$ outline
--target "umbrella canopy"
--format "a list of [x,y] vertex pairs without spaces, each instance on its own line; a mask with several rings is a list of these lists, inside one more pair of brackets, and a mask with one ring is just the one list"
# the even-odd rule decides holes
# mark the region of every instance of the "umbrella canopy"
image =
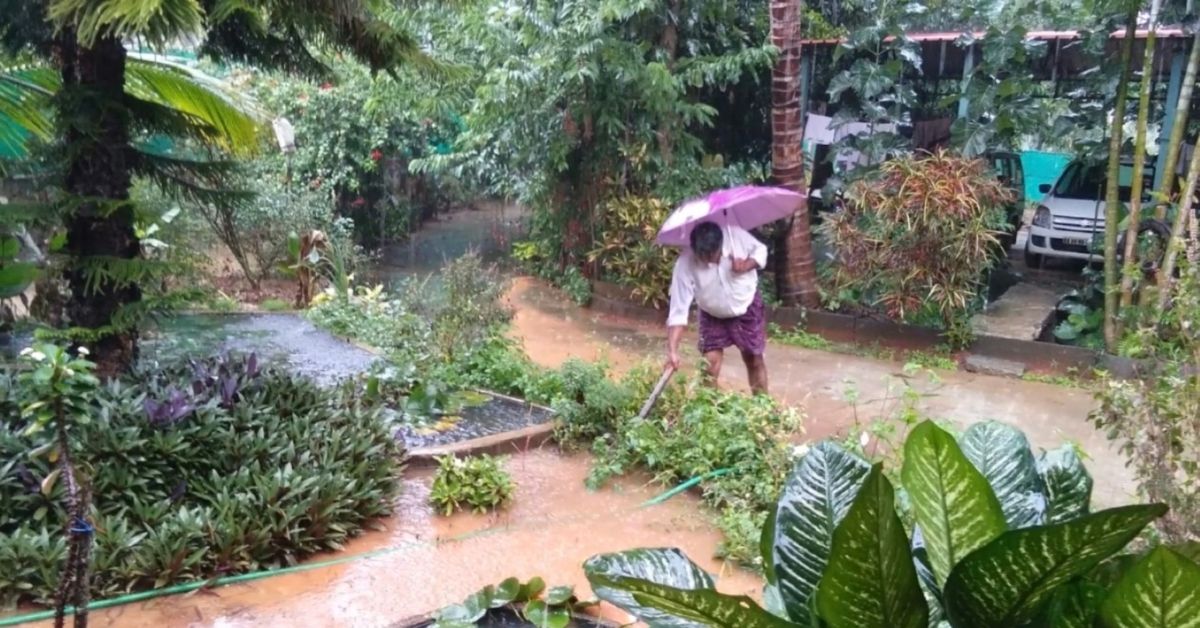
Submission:
[[800,194],[783,188],[747,185],[713,192],[704,197],[684,203],[669,216],[660,230],[655,242],[667,246],[688,246],[691,232],[694,226],[703,222],[710,221],[722,226],[737,226],[749,230],[790,216],[804,205],[804,197]]

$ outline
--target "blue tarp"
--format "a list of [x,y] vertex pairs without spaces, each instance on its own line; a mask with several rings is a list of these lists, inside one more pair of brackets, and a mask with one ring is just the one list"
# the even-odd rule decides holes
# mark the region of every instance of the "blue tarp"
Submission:
[[1040,202],[1044,195],[1038,189],[1043,184],[1054,184],[1070,161],[1070,155],[1035,151],[1022,151],[1021,160],[1024,176],[1025,194],[1028,202]]

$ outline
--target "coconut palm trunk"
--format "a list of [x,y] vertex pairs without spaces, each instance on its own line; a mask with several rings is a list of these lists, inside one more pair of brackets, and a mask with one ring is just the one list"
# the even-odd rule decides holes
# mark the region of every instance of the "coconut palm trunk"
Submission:
[[[1133,290],[1137,268],[1136,254],[1138,229],[1141,217],[1146,140],[1153,80],[1153,67],[1157,22],[1161,0],[1152,0],[1149,18],[1149,30],[1145,43],[1137,122],[1134,144],[1130,204],[1125,240],[1124,259],[1121,274],[1119,307],[1122,313],[1133,305]],[[1115,316],[1115,337],[1122,338],[1124,330],[1124,316]]]
[[[777,185],[805,195],[802,147],[803,122],[801,118],[800,85],[801,36],[800,31],[803,4],[801,0],[772,0],[770,4],[770,37],[779,54],[772,73],[772,177]],[[820,303],[813,255],[811,223],[807,207],[802,207],[794,216],[784,241],[778,286],[781,298],[785,304],[816,308]]]
[[128,112],[123,105],[127,54],[121,40],[112,37],[98,38],[90,48],[78,45],[70,31],[64,31],[59,40],[62,88],[56,103],[64,145],[68,147],[64,189],[77,207],[68,214],[66,251],[70,260],[66,276],[71,292],[66,311],[73,328],[89,328],[96,335],[88,340],[100,376],[108,379],[126,370],[136,358],[136,329],[119,324],[121,310],[142,298],[128,261],[140,257],[140,246],[134,230],[134,208],[128,203],[131,184]]
[[1119,304],[1117,251],[1120,207],[1119,178],[1123,128],[1127,96],[1127,87],[1132,75],[1132,51],[1136,30],[1138,2],[1130,2],[1130,10],[1127,16],[1127,27],[1122,41],[1121,56],[1121,75],[1115,99],[1109,147],[1105,200],[1104,281],[1105,295],[1104,336],[1107,349],[1111,352],[1116,350],[1118,341],[1116,320]]

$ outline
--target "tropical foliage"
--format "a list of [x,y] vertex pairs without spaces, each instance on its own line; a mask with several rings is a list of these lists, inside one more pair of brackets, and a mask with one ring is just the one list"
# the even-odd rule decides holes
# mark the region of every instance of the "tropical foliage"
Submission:
[[[654,626],[682,625],[787,627],[817,625],[866,627],[903,626],[922,627],[944,622],[952,626],[1128,625],[1123,618],[1180,617],[1195,611],[1200,600],[1190,588],[1200,569],[1189,557],[1191,547],[1160,547],[1147,554],[1119,554],[1148,524],[1166,512],[1166,506],[1154,504],[1089,512],[1091,481],[1078,458],[1065,449],[1033,457],[1021,432],[999,424],[973,425],[960,440],[927,421],[913,430],[906,443],[901,498],[881,469],[829,442],[820,443],[796,463],[773,517],[763,531],[762,547],[768,580],[765,610],[749,599],[717,593],[710,577],[675,550],[636,550],[590,559],[584,569],[597,594]],[[911,505],[915,523],[910,534],[897,511],[897,504]]]
[[504,467],[506,459],[484,455],[462,458],[447,456],[440,458],[430,494],[430,501],[445,516],[449,516],[460,510],[468,510],[478,513],[483,513],[500,508],[512,499],[515,487],[511,477]]
[[[389,511],[401,453],[375,406],[364,404],[357,396],[322,389],[308,380],[262,366],[255,357],[230,356],[175,364],[104,384],[77,407],[90,421],[77,421],[70,429],[73,460],[92,498],[87,520],[95,530],[90,593],[98,597],[178,582],[290,564],[314,552],[338,548],[362,531],[366,522]],[[25,600],[51,604],[66,555],[64,481],[54,481],[54,431],[34,432],[32,417],[0,423],[0,497],[6,505],[0,516],[0,599],[6,607]],[[37,388],[0,376],[0,411],[12,418],[36,401]]]
[[971,313],[981,305],[988,269],[997,263],[1000,251],[998,234],[1006,225],[1004,206],[1011,194],[993,177],[986,163],[941,152],[932,155],[900,158],[888,161],[876,172],[850,186],[844,210],[828,220],[823,229],[836,249],[836,262],[831,269],[832,289],[841,301],[858,302],[898,320],[933,323],[944,330],[963,326]]
[[474,67],[461,85],[469,98],[463,120],[465,127],[448,155],[433,155],[414,164],[419,170],[463,174],[495,195],[518,200],[535,210],[532,234],[547,265],[560,273],[582,265],[593,248],[607,200],[631,195],[655,197],[672,204],[708,188],[745,180],[747,168],[734,165],[745,157],[747,143],[764,141],[766,117],[755,81],[772,56],[763,36],[763,7],[754,4],[715,2],[676,3],[568,0],[520,7],[486,2],[434,21],[428,28],[449,58]]
[[539,576],[522,583],[518,578],[509,578],[494,586],[489,585],[465,599],[462,603],[449,606],[435,613],[432,628],[462,628],[481,625],[490,625],[494,622],[513,621],[514,615],[534,626],[549,628],[564,628],[574,625],[571,614],[594,604],[580,601],[571,586],[558,586],[547,589],[545,582]]
[[675,254],[671,249],[654,244],[658,228],[666,219],[672,207],[655,198],[626,197],[610,201],[602,210],[601,226],[596,248],[589,256],[589,262],[598,263],[603,270],[603,277],[613,279],[631,289],[632,296],[644,304],[662,307],[668,297],[671,275]]
[[[212,199],[221,188],[229,168],[223,153],[257,149],[260,128],[237,106],[179,70],[139,62],[126,50],[124,40],[139,40],[160,46],[183,38],[201,42],[201,51],[208,56],[316,75],[326,70],[308,47],[309,40],[362,59],[373,69],[393,68],[406,61],[427,61],[413,39],[386,24],[370,2],[159,3],[134,1],[115,4],[57,0],[36,11],[13,1],[4,3],[5,14],[23,21],[5,29],[2,43],[9,54],[33,53],[56,65],[46,81],[4,81],[4,120],[15,124],[17,139],[40,135],[60,149],[53,170],[61,175],[61,217],[67,233],[64,251],[70,261],[65,277],[71,286],[66,307],[72,339],[88,338],[97,350],[98,372],[108,378],[131,366],[135,355],[137,320],[155,305],[143,302],[141,287],[154,265],[141,260],[135,224],[138,211],[128,200],[134,177],[144,177],[183,199]],[[167,150],[146,143],[155,137],[172,139]]]
[[1146,498],[1168,504],[1172,510],[1156,524],[1163,538],[1173,542],[1193,541],[1200,537],[1200,461],[1194,448],[1186,445],[1200,437],[1200,428],[1195,419],[1200,413],[1200,377],[1195,369],[1200,362],[1200,279],[1195,266],[1187,266],[1174,290],[1173,305],[1160,322],[1161,327],[1146,328],[1133,335],[1131,351],[1156,363],[1131,379],[1104,376],[1097,396],[1101,406],[1092,415],[1092,423],[1120,445],[1134,471],[1141,492]]

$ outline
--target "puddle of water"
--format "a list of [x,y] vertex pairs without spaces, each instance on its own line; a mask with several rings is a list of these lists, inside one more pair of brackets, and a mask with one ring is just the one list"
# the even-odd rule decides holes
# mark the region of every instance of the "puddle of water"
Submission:
[[[346,564],[93,612],[91,624],[99,627],[148,628],[284,626],[295,627],[391,627],[465,598],[484,586],[510,578],[543,577],[549,585],[573,585],[582,597],[590,596],[581,563],[594,554],[643,547],[677,547],[718,578],[718,588],[727,594],[760,596],[761,579],[711,558],[720,538],[696,497],[686,493],[659,505],[643,509],[637,506],[662,491],[643,476],[629,476],[610,489],[589,493],[583,483],[592,460],[586,455],[567,456],[548,449],[512,455],[506,463],[518,486],[510,509],[490,515],[459,514],[446,518],[435,515],[427,502],[433,473],[424,469],[408,471],[394,516],[382,522],[385,529],[369,533],[347,544],[346,555],[417,542],[412,548]],[[620,620],[624,613],[608,607],[605,616]],[[455,541],[470,532],[477,535]]]
[[205,356],[232,350],[243,353],[256,353],[266,360],[285,365],[294,372],[307,376],[324,385],[329,385],[367,370],[376,357],[370,353],[343,341],[316,327],[304,318],[290,314],[231,314],[227,315],[188,315],[166,319],[156,328],[149,330],[141,348],[141,360],[151,362],[168,362],[191,356]]

